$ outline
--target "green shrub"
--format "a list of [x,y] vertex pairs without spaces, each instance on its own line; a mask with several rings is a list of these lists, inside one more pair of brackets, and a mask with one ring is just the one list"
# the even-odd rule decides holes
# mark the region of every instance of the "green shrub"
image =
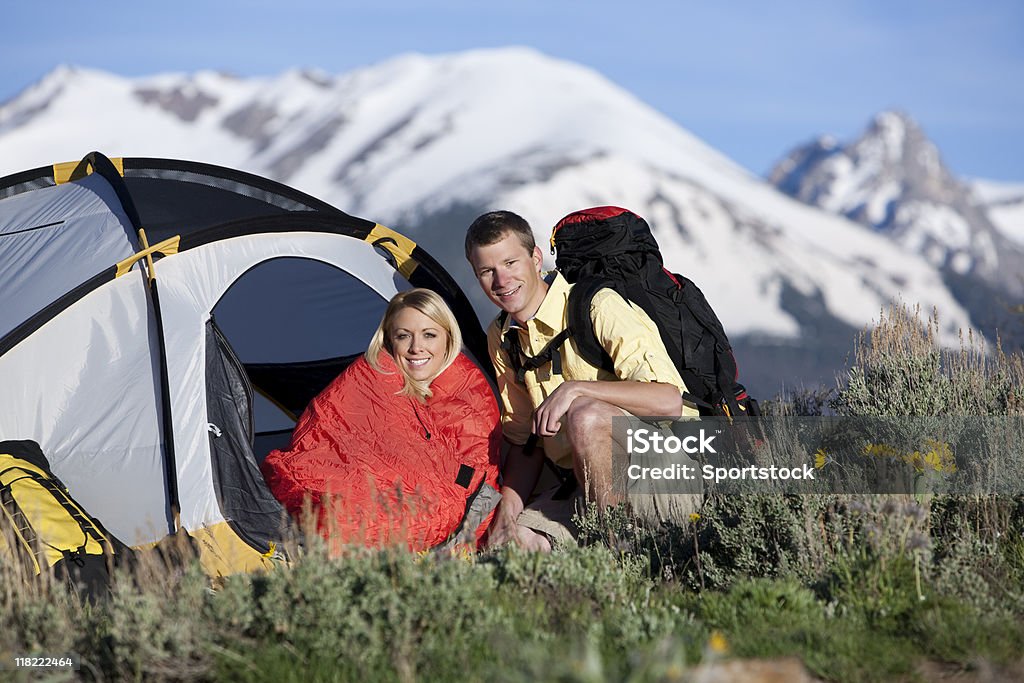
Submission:
[[[220,633],[224,650],[219,656],[223,675],[277,680],[284,673],[286,681],[310,670],[332,671],[342,676],[370,675],[372,679],[452,678],[458,671],[483,665],[490,655],[488,640],[505,625],[485,597],[496,589],[492,576],[472,563],[456,559],[419,558],[408,553],[358,551],[339,559],[316,550],[291,566],[257,577],[231,577],[208,604],[206,613],[214,629]],[[249,662],[241,653],[264,649],[257,662]]]
[[904,306],[893,306],[871,331],[862,335],[855,344],[853,367],[849,370],[846,386],[840,389],[832,405],[838,414],[857,416],[1024,416],[1024,366],[1020,353],[1008,357],[997,347],[993,355],[988,354],[983,341],[977,340],[970,331],[959,352],[944,351],[938,344],[939,323],[936,315],[922,322],[918,311],[913,316]]

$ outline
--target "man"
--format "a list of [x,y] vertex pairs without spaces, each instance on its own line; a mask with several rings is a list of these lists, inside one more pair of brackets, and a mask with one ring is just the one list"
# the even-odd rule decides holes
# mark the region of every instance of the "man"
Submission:
[[[612,487],[612,417],[629,414],[667,416],[697,415],[696,410],[684,405],[681,395],[687,389],[662,343],[657,327],[647,314],[611,290],[602,290],[594,297],[591,313],[596,335],[614,362],[615,374],[593,366],[579,356],[570,339],[559,347],[560,375],[550,363],[517,379],[510,352],[501,345],[509,331],[517,335],[522,354],[532,358],[567,326],[566,307],[571,286],[557,272],[545,279],[541,273],[542,255],[527,221],[510,211],[496,211],[479,216],[467,230],[465,253],[485,294],[503,311],[488,328],[488,344],[502,400],[504,435],[510,446],[503,470],[502,498],[490,530],[490,544],[499,544],[513,540],[532,550],[550,550],[549,537],[565,536],[546,524],[550,520],[566,525],[572,514],[571,503],[557,514],[549,493],[527,511],[525,503],[537,484],[545,455],[560,467],[573,471],[586,499],[602,509],[622,501]],[[532,433],[543,439],[544,454],[526,452],[524,446]],[[535,532],[541,528],[547,536]]]

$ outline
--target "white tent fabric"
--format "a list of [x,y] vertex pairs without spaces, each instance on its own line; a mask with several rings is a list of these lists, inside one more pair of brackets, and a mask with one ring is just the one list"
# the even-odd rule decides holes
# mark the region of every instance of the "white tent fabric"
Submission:
[[0,201],[0,272],[0,338],[5,335],[43,307],[103,270],[135,252],[135,240],[130,223],[109,183],[100,175],[91,175],[79,181],[16,195]]
[[150,352],[150,342],[155,340],[155,328],[144,275],[137,269],[84,296],[0,358],[0,425],[3,439],[32,439],[38,442],[50,461],[54,473],[73,489],[73,495],[114,534],[129,544],[159,539],[169,532],[161,444],[161,419],[155,355]]

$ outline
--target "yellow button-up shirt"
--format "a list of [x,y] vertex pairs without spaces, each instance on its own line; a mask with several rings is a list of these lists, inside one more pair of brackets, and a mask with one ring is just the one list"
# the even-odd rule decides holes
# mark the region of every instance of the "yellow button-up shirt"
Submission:
[[[579,354],[572,338],[561,346],[562,375],[553,375],[550,363],[525,375],[525,385],[515,382],[515,373],[505,352],[499,347],[507,329],[517,329],[523,354],[534,356],[568,326],[567,304],[571,286],[562,276],[556,274],[538,311],[523,327],[509,315],[502,326],[498,316],[488,328],[488,347],[494,365],[503,406],[502,423],[505,437],[513,444],[524,445],[530,433],[532,413],[564,380],[624,380],[667,383],[677,386],[681,393],[686,391],[685,385],[665,348],[656,325],[646,313],[609,289],[599,290],[593,299],[590,312],[596,337],[614,362],[615,374],[589,364]],[[555,437],[546,437],[543,444],[546,455],[561,467],[572,468],[572,455],[564,426]],[[698,415],[697,411],[684,404],[681,416]]]

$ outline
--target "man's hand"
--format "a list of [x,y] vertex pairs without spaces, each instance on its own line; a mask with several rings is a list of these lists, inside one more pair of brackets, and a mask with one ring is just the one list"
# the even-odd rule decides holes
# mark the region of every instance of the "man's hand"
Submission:
[[554,436],[561,427],[562,419],[568,411],[574,400],[581,395],[581,389],[582,383],[577,381],[566,381],[561,384],[538,406],[533,415],[533,432],[539,436],[544,437]]
[[525,526],[519,525],[517,528],[517,534],[516,541],[521,549],[531,552],[551,552],[552,548],[550,541],[543,535]]
[[487,548],[500,546],[512,541],[523,549],[532,552],[550,552],[552,548],[547,538],[528,528],[517,523],[518,518],[523,509],[522,502],[518,495],[513,490],[503,490],[503,496],[489,530],[487,538]]
[[517,493],[507,487],[503,487],[502,494],[502,499],[496,511],[487,535],[487,547],[496,547],[517,539],[517,519],[523,508],[523,502]]
[[522,445],[510,444],[502,474],[504,481],[501,491],[502,497],[488,531],[487,540],[487,547],[495,547],[510,542],[515,542],[521,547],[528,550],[550,551],[551,546],[546,537],[518,524],[518,518],[524,509],[526,501],[537,484],[545,457],[541,447],[534,448],[531,455],[526,454]]

